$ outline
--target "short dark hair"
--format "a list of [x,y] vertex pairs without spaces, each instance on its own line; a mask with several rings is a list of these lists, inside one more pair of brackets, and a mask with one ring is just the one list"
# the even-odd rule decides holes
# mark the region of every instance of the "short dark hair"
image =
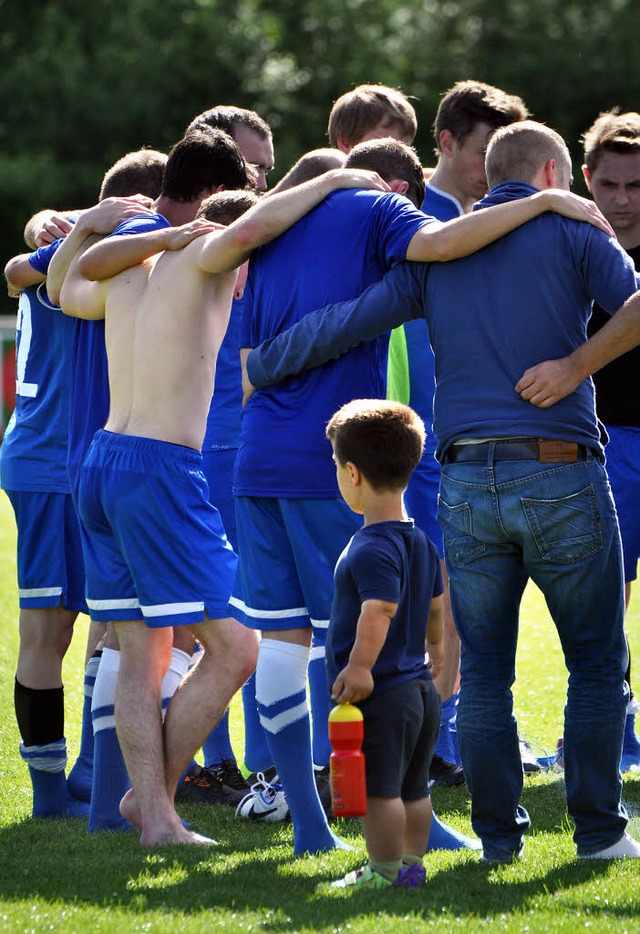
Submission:
[[491,188],[508,180],[530,183],[540,168],[550,159],[555,159],[557,163],[564,159],[571,163],[569,151],[563,138],[554,130],[537,122],[528,120],[514,123],[498,129],[489,142],[485,164],[488,183]]
[[362,399],[352,401],[342,406],[331,418],[326,429],[326,436],[332,443],[336,460],[340,466],[350,462],[356,465],[375,491],[393,491],[405,489],[414,470],[421,459],[425,438],[425,428],[422,420],[413,409],[401,403],[389,400]]
[[155,150],[144,148],[140,150],[128,153],[117,160],[105,174],[101,185],[99,197],[100,201],[109,197],[126,197],[138,194],[143,194],[155,200],[160,195],[164,173],[168,158],[166,154]]
[[390,182],[393,178],[407,181],[409,186],[406,195],[416,207],[421,208],[424,199],[425,189],[424,175],[420,160],[414,148],[394,139],[387,138],[366,141],[355,146],[350,152],[344,164],[344,168],[359,168],[377,171],[384,181]]
[[413,141],[417,131],[417,119],[415,110],[405,95],[399,90],[387,86],[363,84],[344,94],[335,101],[330,114],[327,132],[331,146],[335,147],[340,136],[349,147],[360,142],[366,134],[380,125],[383,120],[388,124],[400,123],[407,138]]
[[227,133],[220,130],[205,127],[187,133],[170,151],[164,176],[161,194],[177,202],[185,203],[194,201],[221,185],[227,189],[253,189],[255,185],[255,174],[246,162],[235,142]]
[[271,194],[290,189],[319,176],[332,169],[342,167],[346,159],[346,155],[336,148],[321,148],[304,153],[272,190]]
[[236,190],[215,192],[202,202],[196,214],[196,218],[204,218],[209,221],[227,226],[244,214],[258,202],[258,194],[252,191]]
[[234,138],[234,130],[237,125],[241,125],[251,130],[264,138],[271,138],[272,134],[269,124],[254,111],[238,107],[226,105],[218,105],[203,112],[193,118],[186,131],[187,132],[207,126],[211,128],[222,130]]
[[526,119],[530,115],[527,107],[519,96],[510,94],[496,87],[473,80],[458,81],[442,96],[437,112],[433,128],[436,146],[435,151],[436,156],[440,155],[439,138],[442,130],[447,129],[451,132],[458,145],[462,145],[478,123],[484,123],[495,129]]
[[640,152],[640,114],[636,112],[628,112],[621,114],[618,109],[607,112],[603,112],[583,135],[582,139],[584,147],[584,158],[588,171],[592,172],[596,169],[602,153],[606,151],[624,154]]

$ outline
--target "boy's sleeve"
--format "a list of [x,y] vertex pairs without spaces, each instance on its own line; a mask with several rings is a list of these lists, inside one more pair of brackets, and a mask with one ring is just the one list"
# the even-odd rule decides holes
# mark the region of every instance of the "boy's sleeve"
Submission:
[[331,304],[307,315],[292,327],[262,343],[247,356],[247,373],[252,384],[257,389],[266,388],[300,372],[322,365],[343,355],[358,344],[375,338],[408,320],[423,317],[425,312],[423,298],[429,265],[420,263],[401,263],[388,272],[380,282],[371,286],[357,298],[346,302]]
[[60,238],[52,243],[41,247],[29,255],[28,260],[29,264],[39,273],[43,275],[47,274],[49,265],[58,248],[65,238]]
[[401,596],[401,576],[402,572],[400,557],[395,548],[382,547],[379,543],[374,540],[369,542],[366,548],[360,548],[353,556],[351,560],[351,568],[352,576],[357,588],[361,602],[372,599],[398,603]]

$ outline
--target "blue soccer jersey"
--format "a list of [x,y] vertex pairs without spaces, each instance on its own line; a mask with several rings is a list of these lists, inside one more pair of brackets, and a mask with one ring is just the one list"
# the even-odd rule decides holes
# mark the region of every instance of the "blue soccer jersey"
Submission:
[[[5,490],[33,492],[69,492],[66,465],[70,392],[69,367],[73,321],[62,313],[59,307],[50,303],[44,283],[20,292],[16,331],[16,405],[3,440],[0,456],[1,484]],[[46,275],[50,261],[61,240],[31,253],[29,261],[35,270]]]
[[[309,312],[330,301],[356,295],[406,256],[407,247],[417,230],[430,221],[406,199],[393,194],[354,190],[336,192],[277,239],[253,254],[246,292],[254,312],[243,319],[241,338],[243,347],[251,347],[289,327]],[[303,374],[273,388],[255,393],[243,412],[241,444],[236,461],[235,495],[326,498],[338,495],[330,444],[324,437],[326,422],[343,403],[358,397],[384,397],[386,390],[386,364],[388,336],[369,342],[316,372]]]

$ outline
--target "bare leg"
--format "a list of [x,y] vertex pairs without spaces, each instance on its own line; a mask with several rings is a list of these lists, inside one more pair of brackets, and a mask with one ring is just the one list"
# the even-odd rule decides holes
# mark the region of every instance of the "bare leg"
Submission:
[[161,681],[169,662],[172,640],[172,629],[149,629],[141,621],[116,623],[116,629],[121,651],[121,657],[116,702],[116,726],[119,740],[132,786],[121,802],[121,814],[141,831],[141,842],[147,846],[165,843],[189,843],[210,842],[191,833],[184,828],[166,791],[163,736],[161,710]]
[[85,670],[94,652],[100,647],[102,649],[106,631],[106,624],[91,620],[89,626],[87,637],[87,643],[85,655]]
[[191,629],[203,646],[204,654],[178,687],[168,707],[165,722],[165,768],[167,795],[172,802],[178,780],[196,752],[225,711],[231,698],[255,669],[258,647],[257,635],[232,618],[205,621]]
[[[367,813],[363,819],[363,831],[370,859],[379,862],[389,862],[402,859],[405,840],[405,806],[400,798],[367,797]],[[422,853],[426,850],[426,841]]]
[[424,798],[414,801],[404,802],[405,814],[404,853],[420,856],[425,853],[429,839],[433,809],[430,797],[426,796]]
[[76,613],[59,606],[57,607],[21,609],[19,619],[20,645],[16,673],[17,680],[25,687],[40,690],[54,689],[62,687],[62,662],[71,641]]

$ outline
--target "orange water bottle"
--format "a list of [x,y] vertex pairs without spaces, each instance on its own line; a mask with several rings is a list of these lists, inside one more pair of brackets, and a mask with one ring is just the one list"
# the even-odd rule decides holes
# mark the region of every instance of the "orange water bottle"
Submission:
[[330,758],[330,773],[332,809],[335,816],[344,817],[364,816],[367,810],[367,803],[365,769],[365,759],[361,749],[364,733],[363,717],[361,712],[356,706],[346,703],[333,708],[329,715],[329,737],[333,751]]

